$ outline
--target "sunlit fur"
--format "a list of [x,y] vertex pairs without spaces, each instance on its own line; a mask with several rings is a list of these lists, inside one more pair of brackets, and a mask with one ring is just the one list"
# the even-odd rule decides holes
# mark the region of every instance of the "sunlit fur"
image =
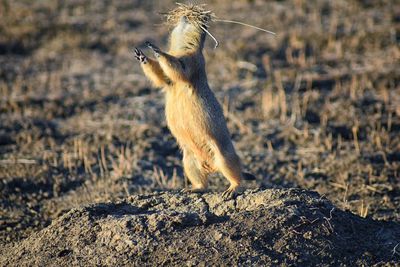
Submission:
[[202,51],[205,39],[205,34],[201,28],[197,27],[189,22],[185,17],[182,17],[177,25],[171,33],[170,38],[170,48],[169,53],[173,54],[176,53],[186,53],[189,51]]
[[166,95],[166,115],[167,123],[183,152],[183,164],[185,173],[192,184],[192,191],[203,190],[207,188],[208,174],[215,172],[220,172],[228,179],[231,185],[224,193],[231,194],[239,187],[242,176],[242,167],[231,141],[221,107],[208,85],[205,69],[205,62],[202,52],[205,40],[205,34],[202,29],[192,24],[183,16],[174,28],[170,36],[170,48],[168,53],[160,52],[157,58],[159,65],[153,63],[149,64],[141,64],[147,77],[156,85],[164,88]]

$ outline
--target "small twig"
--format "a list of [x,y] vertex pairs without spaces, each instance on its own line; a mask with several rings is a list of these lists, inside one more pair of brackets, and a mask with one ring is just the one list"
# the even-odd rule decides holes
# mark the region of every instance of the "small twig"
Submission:
[[26,159],[3,159],[5,160],[0,160],[0,164],[37,164],[37,161],[36,160]]
[[273,35],[276,35],[276,33],[259,27],[245,23],[238,21],[222,19],[213,19],[213,21],[218,22],[223,22],[237,24],[244,26],[250,27]]
[[128,198],[130,195],[130,194],[127,182],[124,182],[123,185],[125,192]]
[[214,40],[215,44],[214,49],[216,49],[218,47],[219,43],[217,39],[204,27],[200,25],[199,27],[205,32]]
[[305,216],[301,216],[300,219],[303,221],[301,222],[305,222],[311,224],[312,224],[319,220],[319,218],[317,218],[311,221],[307,218]]
[[333,234],[334,232],[333,228],[332,226],[330,222],[330,221],[332,218],[332,214],[335,208],[332,208],[330,211],[330,216],[329,218],[325,217],[322,218],[325,219],[327,222],[331,231],[332,231]]
[[290,230],[296,234],[301,235],[302,235],[302,233],[295,230],[296,229],[292,229]]
[[393,254],[392,252],[392,256],[395,256],[396,254],[400,254],[400,252],[397,252],[397,248],[400,244],[399,242],[392,250]]

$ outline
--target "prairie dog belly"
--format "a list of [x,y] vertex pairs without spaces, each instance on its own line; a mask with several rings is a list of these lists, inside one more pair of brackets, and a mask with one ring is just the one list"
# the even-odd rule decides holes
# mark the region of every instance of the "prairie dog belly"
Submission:
[[210,115],[211,111],[200,95],[194,92],[190,85],[181,85],[166,89],[166,117],[168,126],[172,134],[174,135],[182,149],[188,149],[193,153],[201,160],[208,161],[212,153],[211,135],[210,128],[212,128],[214,123]]

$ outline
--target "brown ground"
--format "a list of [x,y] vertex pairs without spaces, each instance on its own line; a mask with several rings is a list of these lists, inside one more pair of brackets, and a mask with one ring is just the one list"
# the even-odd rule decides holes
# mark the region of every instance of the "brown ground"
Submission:
[[326,199],[313,192],[296,189],[268,189],[263,191],[247,191],[234,200],[224,201],[219,193],[195,194],[163,193],[133,196],[120,201],[89,205],[77,209],[73,209],[53,221],[51,225],[41,231],[34,233],[11,249],[6,250],[0,260],[0,266],[172,266],[323,266],[355,265],[370,266],[375,263],[381,265],[393,265],[398,260],[396,243],[400,238],[400,227],[394,222],[376,221],[339,210]]
[[[243,184],[248,188],[298,188],[314,190],[332,201],[336,207],[366,218],[369,224],[376,220],[400,223],[400,5],[393,1],[260,1],[208,1],[208,6],[221,18],[234,19],[261,26],[278,33],[276,37],[231,24],[215,23],[209,29],[220,42],[220,47],[213,51],[213,41],[207,40],[205,52],[209,82],[223,106],[233,140],[247,170],[258,176],[256,181]],[[166,126],[163,114],[163,92],[149,86],[130,51],[133,46],[142,46],[147,39],[166,48],[167,31],[158,12],[173,9],[175,1],[91,1],[87,0],[65,1],[4,1],[0,3],[0,246],[9,247],[13,244],[30,247],[25,243],[15,243],[24,240],[32,240],[55,219],[74,208],[93,203],[112,201],[132,195],[183,188],[185,184],[180,163],[181,154]],[[400,260],[400,240],[392,239],[385,249],[390,247],[386,260]],[[211,190],[223,192],[228,183],[217,175],[211,179]],[[376,263],[382,260],[378,257],[363,263]]]

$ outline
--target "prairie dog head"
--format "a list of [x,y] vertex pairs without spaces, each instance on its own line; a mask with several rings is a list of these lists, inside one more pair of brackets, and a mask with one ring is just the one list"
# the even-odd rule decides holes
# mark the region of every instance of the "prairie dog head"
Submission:
[[176,52],[201,51],[204,45],[205,37],[207,32],[208,24],[212,21],[215,16],[211,11],[204,10],[205,5],[198,5],[177,3],[177,7],[169,12],[165,13],[167,20],[167,24],[173,27],[170,38],[171,50]]
[[170,39],[171,43],[171,50],[182,51],[189,51],[202,50],[204,45],[206,34],[200,26],[193,23],[185,16],[182,16],[176,25],[173,29],[171,33]]

